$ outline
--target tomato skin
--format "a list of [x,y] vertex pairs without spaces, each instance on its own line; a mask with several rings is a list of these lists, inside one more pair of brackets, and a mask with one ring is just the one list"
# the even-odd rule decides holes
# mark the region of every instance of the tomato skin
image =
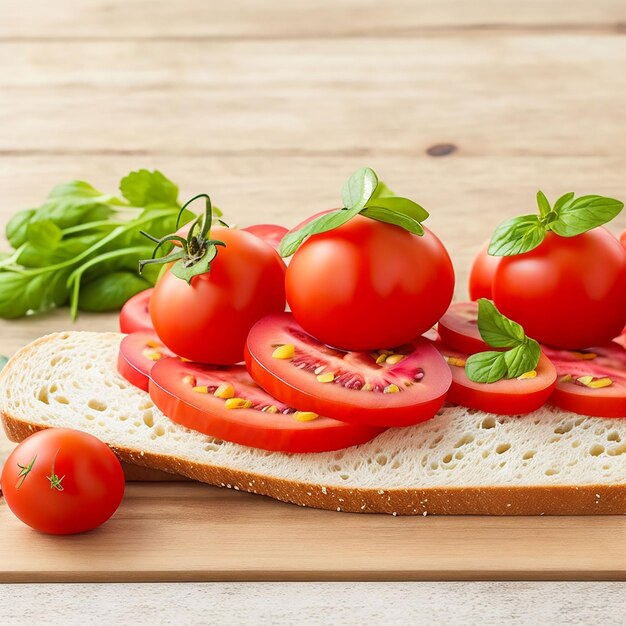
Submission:
[[272,224],[256,224],[242,228],[242,230],[249,232],[260,238],[275,249],[278,250],[280,246],[280,243],[283,237],[288,231],[288,229],[280,225]]
[[118,372],[129,382],[135,386],[147,392],[149,388],[149,380],[150,372],[155,362],[165,357],[174,357],[175,355],[164,346],[154,332],[136,332],[128,335],[121,341],[117,364]]
[[[156,363],[151,373],[150,395],[156,406],[173,421],[207,435],[244,445],[267,450],[299,453],[337,450],[369,441],[385,429],[349,424],[321,416],[314,420],[303,422],[296,420],[292,414],[284,414],[285,410],[294,412],[269,395],[254,383],[244,367],[240,365],[219,368],[195,363],[186,363],[176,359],[166,358]],[[255,408],[225,409],[225,400],[213,396],[213,388],[227,382],[233,386],[236,396],[251,401]],[[193,385],[183,381],[190,376],[197,385],[211,388],[208,393],[199,393],[193,390]],[[275,413],[263,412],[261,408],[273,405],[279,410]]]
[[[49,428],[31,435],[15,448],[5,463],[2,473],[2,492],[9,508],[24,523],[41,532],[58,535],[81,533],[98,527],[110,518],[118,508],[123,497],[125,481],[122,468],[118,459],[108,446],[92,435],[71,429]],[[21,482],[19,465],[27,468],[34,458],[33,468]],[[55,474],[59,478],[62,489],[52,488],[50,477]]]
[[442,343],[452,348],[468,354],[472,354],[493,349],[482,339],[478,326],[478,304],[474,302],[454,302],[438,323],[438,330]]
[[596,228],[575,237],[565,238],[548,231],[543,243],[532,251],[513,257],[503,257],[497,268],[493,285],[494,302],[501,313],[521,324],[527,335],[546,345],[568,349],[579,349],[608,342],[620,333],[626,322],[626,253],[615,237],[604,228]]
[[244,344],[247,334],[256,321],[268,314],[283,311],[285,307],[285,264],[275,250],[251,233],[235,229],[215,228],[211,236],[226,243],[226,248],[219,247],[217,256],[212,262],[210,272],[193,278],[190,285],[175,276],[169,271],[164,274],[155,287],[150,303],[150,313],[157,335],[172,352],[193,361],[226,365],[242,361]]
[[471,267],[469,279],[469,292],[470,300],[474,301],[481,298],[492,299],[492,290],[494,275],[500,261],[500,257],[492,256],[488,254],[488,248],[491,240],[487,240],[483,245],[474,259]]
[[362,351],[395,347],[409,342],[431,328],[446,310],[451,300],[454,286],[454,271],[447,251],[438,238],[427,228],[423,237],[418,237],[399,227],[356,215],[347,223],[333,230],[313,236],[303,243],[292,258],[286,274],[287,300],[296,319],[305,330],[322,342],[342,349]]
[[[557,373],[555,367],[543,353],[536,368],[537,374],[535,378],[519,380],[501,380],[494,383],[476,383],[468,378],[462,366],[450,365],[452,376],[452,384],[447,395],[447,401],[463,406],[501,415],[522,415],[537,410],[547,402],[557,384]],[[464,361],[468,358],[467,354],[453,349],[439,342],[436,346],[444,356],[460,358]]]
[[154,290],[152,288],[143,291],[130,298],[124,305],[120,311],[119,322],[120,332],[125,333],[130,333],[140,331],[155,332],[150,318],[149,305],[152,294]]
[[624,247],[626,248],[626,231],[624,231],[621,236],[620,239],[621,242]]

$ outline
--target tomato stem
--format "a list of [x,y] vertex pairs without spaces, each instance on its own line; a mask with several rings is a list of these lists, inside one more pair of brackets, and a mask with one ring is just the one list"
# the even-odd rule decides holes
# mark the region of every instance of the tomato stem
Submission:
[[36,461],[37,455],[35,455],[31,461],[27,466],[23,466],[18,463],[17,464],[21,471],[18,476],[18,482],[16,485],[16,490],[19,490],[23,484],[26,478],[32,470]]

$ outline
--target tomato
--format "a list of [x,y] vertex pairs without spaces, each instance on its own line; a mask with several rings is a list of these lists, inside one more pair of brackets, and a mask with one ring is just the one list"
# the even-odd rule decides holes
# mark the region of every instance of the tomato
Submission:
[[527,335],[544,344],[567,349],[578,349],[606,343],[619,334],[626,323],[626,253],[615,237],[604,228],[597,228],[567,239],[548,232],[542,244],[532,251],[516,256],[502,258],[496,270],[493,286],[494,303],[501,313],[521,324]]
[[469,284],[469,295],[471,300],[477,300],[480,298],[492,299],[492,285],[495,272],[500,261],[500,257],[492,256],[488,254],[488,249],[490,242],[488,239],[481,248],[474,260],[470,271]]
[[[151,371],[150,394],[156,406],[173,421],[210,436],[244,445],[273,451],[296,452],[317,452],[335,450],[366,442],[380,433],[384,429],[345,423],[308,412],[298,412],[273,398],[254,383],[243,365],[219,367],[186,362],[171,358],[166,358],[157,362]],[[244,405],[240,408],[229,408],[229,405]]]
[[478,304],[474,302],[457,302],[452,304],[438,324],[438,331],[443,343],[457,350],[470,354],[493,349],[486,344],[480,334],[478,327]]
[[293,257],[287,271],[286,280],[287,300],[298,323],[321,342],[346,350],[369,350],[394,347],[408,342],[430,329],[446,310],[451,300],[454,286],[454,273],[448,253],[438,238],[427,228],[423,237],[416,236],[399,227],[357,215],[344,225],[330,231],[312,236],[302,244]]
[[557,368],[558,382],[549,402],[560,408],[579,414],[602,417],[626,417],[626,348],[626,340],[622,336],[614,342],[580,351],[568,351],[542,348]]
[[452,383],[446,399],[453,403],[491,413],[506,415],[519,415],[529,413],[538,409],[546,403],[556,385],[557,375],[555,367],[545,355],[541,355],[534,376],[507,380],[503,379],[493,383],[477,383],[469,379],[465,372],[465,364],[468,354],[451,348],[440,342],[437,347],[449,364],[452,375]]
[[348,422],[381,426],[406,426],[432,418],[441,407],[451,380],[449,368],[428,339],[420,338],[394,351],[369,352],[347,352],[339,351],[319,342],[301,328],[289,313],[268,316],[256,324],[250,332],[246,346],[246,364],[251,375],[258,384],[276,398],[301,410],[309,410]]
[[138,331],[154,331],[149,311],[149,304],[153,290],[152,288],[143,291],[130,298],[124,305],[121,310],[119,320],[120,331],[123,333],[130,333]]
[[284,235],[288,232],[287,228],[280,225],[270,224],[258,224],[242,228],[242,230],[249,232],[260,238],[275,249],[278,250],[281,241]]
[[285,265],[276,251],[251,233],[235,229],[217,228],[212,230],[212,237],[225,243],[227,247],[219,247],[217,255],[211,264],[210,272],[193,277],[190,285],[167,270],[156,284],[150,303],[150,314],[157,334],[164,344],[174,353],[194,361],[218,364],[232,364],[243,360],[243,348],[247,334],[254,323],[269,313],[285,311]]
[[125,482],[122,468],[119,461],[109,447],[94,436],[79,431],[60,428],[50,428],[31,435],[13,450],[2,469],[2,491],[8,507],[22,522],[41,532],[52,534],[74,534],[94,529],[106,521],[115,513],[123,497]]
[[624,231],[621,236],[620,240],[623,246],[626,247],[626,231]]
[[149,376],[154,363],[162,358],[176,356],[168,350],[154,333],[144,332],[136,332],[126,336],[121,342],[118,358],[117,367],[120,374],[133,385],[145,391],[149,390]]

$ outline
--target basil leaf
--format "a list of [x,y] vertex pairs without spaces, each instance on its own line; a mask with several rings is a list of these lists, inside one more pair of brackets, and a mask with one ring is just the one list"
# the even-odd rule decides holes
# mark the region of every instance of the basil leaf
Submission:
[[506,376],[507,370],[507,366],[503,352],[487,351],[471,355],[466,359],[465,372],[469,379],[475,382],[484,383],[491,383],[499,381]]
[[345,209],[357,209],[357,212],[364,208],[373,195],[378,185],[378,179],[374,171],[370,168],[361,168],[354,173],[345,183],[342,191],[342,198]]
[[70,237],[63,240],[61,245],[57,245],[55,248],[45,249],[40,248],[33,245],[29,242],[24,245],[16,259],[16,264],[29,268],[41,268],[49,265],[53,265],[73,258],[84,252],[92,245],[101,239],[101,235],[95,234],[78,237]]
[[536,197],[539,210],[541,216],[544,217],[549,214],[552,209],[551,208],[550,204],[545,195],[541,190],[539,190]]
[[515,346],[521,343],[525,340],[525,334],[521,325],[514,321],[502,315],[491,301],[481,297],[478,301],[478,329],[483,340],[489,345],[493,347],[510,347]]
[[294,254],[303,241],[310,235],[322,233],[336,228],[347,222],[358,213],[360,209],[358,207],[352,210],[340,209],[324,214],[304,225],[301,229],[287,233],[281,241],[279,252],[282,257],[287,257]]
[[389,209],[373,206],[375,207],[368,207],[360,212],[366,217],[391,224],[397,225],[414,234],[420,236],[424,234],[423,226],[417,221],[410,216],[402,213],[399,213]]
[[538,216],[534,215],[527,215],[510,219],[499,225],[494,232],[488,250],[488,254],[495,256],[512,256],[529,252],[541,244],[545,237],[546,231]]
[[128,299],[151,286],[151,284],[135,273],[120,271],[102,275],[81,286],[80,295],[78,301],[78,308],[84,311],[97,312],[110,311],[120,309]]
[[624,203],[618,200],[595,195],[587,195],[565,202],[559,209],[557,219],[550,223],[549,228],[558,235],[565,237],[572,237],[580,234],[607,223],[617,216],[623,208]]
[[152,172],[145,169],[141,169],[130,173],[120,181],[120,190],[123,196],[129,201],[131,205],[138,207],[148,207],[157,205],[166,206],[178,206],[178,187],[158,170]]
[[370,200],[373,200],[377,198],[382,198],[395,197],[396,194],[382,181],[379,180],[378,184]]
[[100,199],[105,196],[86,181],[75,180],[55,186],[49,194],[48,198],[70,198],[78,200],[92,200],[96,198]]
[[27,209],[18,212],[10,219],[6,226],[5,233],[7,239],[11,246],[16,249],[18,248],[26,242],[28,238],[27,231],[28,226],[31,220],[36,213],[36,209]]
[[506,378],[509,379],[516,378],[527,372],[534,370],[537,366],[540,357],[541,351],[538,343],[532,339],[528,339],[527,341],[507,351],[502,353],[503,354],[507,369]]
[[68,292],[65,283],[68,273],[67,271],[43,271],[34,276],[14,271],[1,271],[0,276],[0,318],[11,319],[21,317],[30,312],[39,312],[62,304],[67,300]]
[[55,223],[50,220],[40,220],[42,221],[31,222],[28,226],[27,231],[28,239],[28,243],[36,248],[44,250],[54,250],[58,245],[62,238],[62,231]]
[[575,194],[574,192],[570,192],[563,195],[556,201],[552,210],[558,214],[564,205],[568,203],[574,198]]
[[0,371],[5,367],[8,362],[9,358],[8,357],[4,355],[0,355]]
[[373,198],[367,203],[366,208],[380,208],[404,214],[410,217],[417,222],[423,222],[429,217],[429,213],[425,209],[415,202],[409,199],[400,197],[385,197],[383,198]]

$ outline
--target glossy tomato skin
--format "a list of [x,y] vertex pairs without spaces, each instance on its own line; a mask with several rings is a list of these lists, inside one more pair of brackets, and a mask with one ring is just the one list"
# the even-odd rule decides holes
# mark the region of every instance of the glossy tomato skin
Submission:
[[543,353],[536,368],[536,378],[502,380],[492,383],[476,383],[467,377],[463,364],[467,359],[469,355],[449,347],[440,342],[435,345],[449,362],[452,376],[452,383],[447,396],[448,401],[462,406],[500,415],[521,415],[529,413],[538,409],[546,403],[555,389],[557,378],[557,373],[555,367]]
[[176,356],[166,348],[154,332],[135,332],[128,335],[121,341],[117,364],[118,372],[129,382],[135,386],[147,392],[149,388],[149,380],[150,372],[155,363],[162,358]]
[[597,228],[575,237],[565,238],[549,232],[542,244],[530,252],[513,257],[504,257],[498,265],[493,284],[494,303],[501,313],[521,324],[527,335],[546,345],[567,349],[579,349],[608,342],[620,333],[626,322],[626,252],[613,235],[603,228]]
[[482,339],[478,326],[478,304],[474,302],[454,302],[438,323],[438,332],[443,343],[452,348],[468,354],[472,354],[493,349]]
[[623,246],[626,248],[626,231],[624,231],[621,236],[620,240]]
[[120,312],[119,322],[120,332],[125,333],[130,333],[140,331],[155,332],[150,318],[149,305],[153,290],[152,288],[143,291],[130,298],[124,305]]
[[446,310],[451,301],[454,285],[454,272],[448,253],[438,238],[427,228],[423,237],[416,236],[399,227],[356,215],[352,220],[336,229],[310,237],[296,252],[288,268],[286,279],[287,299],[295,318],[306,331],[324,343],[345,350],[369,350],[399,346],[414,339],[431,328]]
[[170,350],[180,356],[198,362],[228,365],[242,361],[245,339],[253,324],[267,314],[284,311],[285,305],[285,264],[276,251],[253,234],[235,229],[217,228],[212,230],[212,238],[226,242],[226,248],[219,247],[217,256],[212,262],[210,272],[193,278],[190,285],[175,276],[169,271],[164,274],[155,287],[150,304],[150,313],[157,335]]
[[488,254],[488,248],[491,240],[487,240],[483,245],[474,259],[470,272],[469,283],[469,292],[470,300],[474,301],[483,298],[492,299],[492,292],[493,280],[496,269],[500,261],[500,257],[492,256]]
[[278,250],[282,239],[288,231],[288,229],[280,225],[272,224],[257,224],[242,228],[242,230],[249,232],[260,238],[275,249]]
[[[24,523],[41,532],[58,535],[81,533],[98,527],[114,514],[123,498],[125,481],[121,464],[108,446],[93,436],[76,430],[51,428],[37,432],[26,439],[9,455],[2,472],[2,492],[9,508]],[[21,467],[28,468],[32,463],[32,469],[24,476]],[[54,487],[51,480],[58,477],[58,486]]]

